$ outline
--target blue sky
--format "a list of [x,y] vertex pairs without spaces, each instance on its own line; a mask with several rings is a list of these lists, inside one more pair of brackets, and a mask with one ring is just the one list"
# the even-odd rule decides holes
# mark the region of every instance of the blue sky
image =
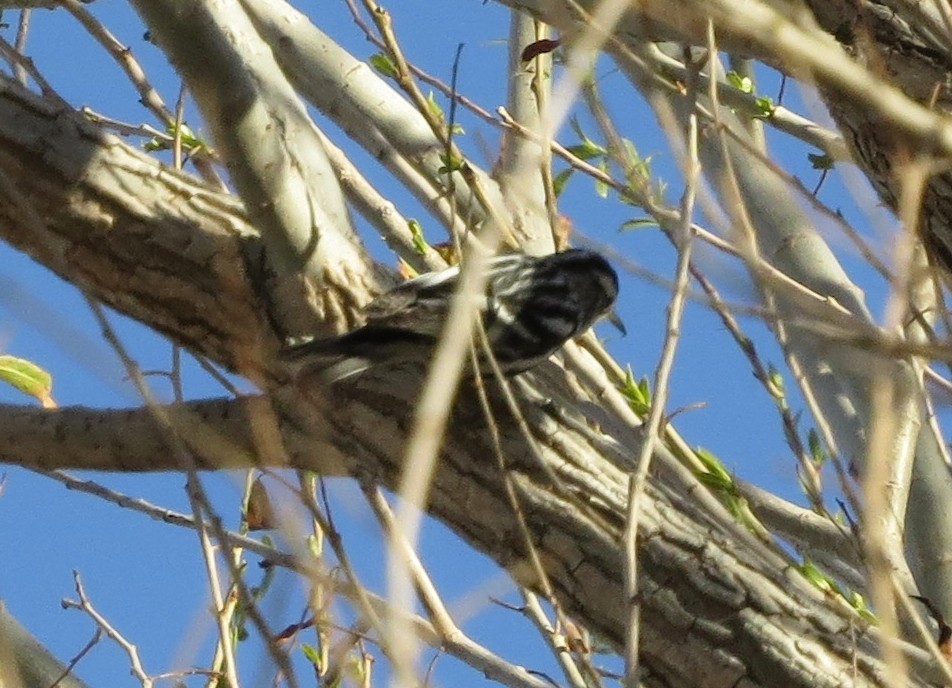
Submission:
[[[212,632],[202,564],[195,534],[147,519],[23,470],[5,467],[6,481],[0,500],[0,596],[12,612],[61,658],[71,658],[92,635],[91,622],[78,612],[61,610],[59,599],[74,596],[70,571],[78,569],[95,604],[141,650],[147,670],[156,674],[205,660]],[[695,302],[687,307],[668,411],[690,406],[675,422],[688,441],[711,449],[740,475],[791,498],[798,498],[794,461],[782,440],[778,416],[716,316]],[[81,294],[26,257],[0,245],[0,349],[30,359],[52,372],[57,403],[105,407],[135,406],[138,400],[114,354],[102,340]],[[491,110],[504,102],[507,10],[474,0],[435,3],[413,0],[393,4],[395,28],[410,59],[447,81],[458,42],[464,41],[459,89]],[[446,600],[478,609],[464,629],[512,660],[558,675],[550,658],[527,624],[514,614],[491,609],[488,596],[518,600],[495,567],[434,522],[425,530],[421,552]],[[64,11],[34,11],[28,51],[46,77],[68,101],[129,122],[154,122],[119,69]],[[576,175],[560,204],[582,234],[667,277],[672,276],[675,256],[668,242],[653,229],[619,233],[621,223],[642,213],[613,199],[599,199],[590,181]],[[629,331],[625,337],[606,324],[598,330],[621,363],[630,363],[638,376],[652,374],[663,337],[667,291],[655,285],[624,274],[619,312]],[[653,172],[669,184],[668,200],[675,203],[680,187],[678,171],[652,115],[607,61],[599,65],[600,87],[624,131],[652,161]],[[379,531],[355,487],[342,481],[332,485],[337,518],[363,580],[377,590],[383,590]],[[175,102],[179,84],[159,50],[143,40],[144,29],[126,4],[117,0],[100,0],[89,7],[135,54],[168,104]],[[115,489],[179,511],[189,511],[181,474],[146,476],[88,475]],[[113,313],[112,320],[143,369],[168,369],[171,359],[170,344],[143,327]],[[361,58],[376,52],[354,25],[342,1],[310,6],[324,30]],[[133,686],[124,655],[106,642],[82,662],[79,673],[93,685]],[[888,228],[896,223],[865,197],[862,213],[834,172],[819,197],[865,228],[871,216]],[[438,232],[435,222],[361,152],[344,142],[355,160],[407,216],[420,218],[432,239]],[[697,259],[719,276],[729,298],[750,302],[752,292],[739,266],[701,247]],[[298,620],[302,589],[288,574],[281,574],[280,593],[265,605],[275,629]],[[809,167],[804,147],[770,131],[771,148],[783,165],[811,188],[820,174]],[[467,132],[461,141],[476,162],[490,167],[480,150],[497,151],[498,133],[461,110],[460,120]],[[236,525],[240,482],[232,475],[208,475],[204,479],[229,525]],[[436,677],[440,685],[478,685],[482,680],[447,656],[438,662]],[[185,386],[189,399],[224,394],[187,358]],[[766,359],[781,368],[782,358],[762,324],[745,318],[744,325]],[[874,314],[884,294],[854,255],[840,251],[851,273],[867,281]],[[368,244],[380,260],[394,264],[381,241],[367,232]],[[760,91],[776,97],[777,76],[764,71]],[[0,403],[31,403],[16,391],[0,388]],[[164,399],[172,396],[165,381],[153,377],[152,386]],[[16,13],[7,11],[4,36],[12,41]],[[787,88],[788,104],[797,107],[797,88]],[[576,142],[566,126],[560,139],[569,144]],[[200,131],[193,109],[189,124]]]

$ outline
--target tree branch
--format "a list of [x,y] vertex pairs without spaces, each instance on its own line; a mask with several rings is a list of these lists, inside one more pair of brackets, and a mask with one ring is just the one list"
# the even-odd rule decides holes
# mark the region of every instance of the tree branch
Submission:
[[[873,631],[843,605],[834,604],[804,580],[781,554],[743,530],[662,447],[643,499],[640,521],[643,667],[673,686],[732,686],[743,678],[751,685],[813,686],[838,681],[858,686],[878,684],[882,668],[876,656]],[[490,393],[503,446],[531,535],[562,606],[617,647],[623,644],[626,617],[623,599],[623,552],[620,544],[626,505],[627,479],[633,448],[588,427],[586,418],[597,418],[595,409],[574,412],[549,400],[574,394],[552,364],[518,380],[516,393],[542,454],[538,457],[509,415],[498,391]],[[420,369],[393,366],[336,386],[324,396],[312,389],[294,411],[322,419],[304,431],[284,413],[279,423],[286,452],[253,452],[270,443],[254,441],[247,427],[269,423],[266,399],[197,402],[171,409],[177,428],[203,468],[269,464],[323,471],[331,457],[350,474],[393,488],[401,477],[404,433],[409,429]],[[426,509],[530,586],[534,583],[525,543],[507,499],[477,396],[464,389],[454,413]],[[2,461],[43,468],[86,468],[132,470],[177,470],[147,410],[96,412],[74,408],[56,412],[0,408]],[[931,675],[923,653],[908,647],[918,685]]]

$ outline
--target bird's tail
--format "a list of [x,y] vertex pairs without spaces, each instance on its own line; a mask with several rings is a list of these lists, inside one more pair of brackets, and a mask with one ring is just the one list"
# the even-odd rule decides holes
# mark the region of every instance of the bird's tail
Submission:
[[366,326],[337,337],[310,340],[306,342],[285,347],[279,355],[286,368],[300,385],[328,385],[361,373],[376,365],[383,363],[427,359],[432,351],[433,338],[398,329]]

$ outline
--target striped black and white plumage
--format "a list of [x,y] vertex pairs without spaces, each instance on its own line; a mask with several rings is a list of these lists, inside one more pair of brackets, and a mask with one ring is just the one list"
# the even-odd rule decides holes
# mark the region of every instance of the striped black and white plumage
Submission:
[[[617,275],[603,257],[592,251],[574,249],[537,258],[518,253],[499,256],[489,261],[485,292],[479,296],[477,305],[491,350],[502,371],[511,374],[527,370],[546,359],[570,339],[586,330],[612,307],[618,292]],[[392,361],[427,359],[441,335],[460,272],[458,266],[441,271],[420,275],[381,295],[365,308],[366,325],[338,337],[314,340],[285,349],[283,358],[297,375],[315,374],[320,381],[329,383],[363,371],[376,364]],[[481,363],[480,368],[488,372],[489,366]]]

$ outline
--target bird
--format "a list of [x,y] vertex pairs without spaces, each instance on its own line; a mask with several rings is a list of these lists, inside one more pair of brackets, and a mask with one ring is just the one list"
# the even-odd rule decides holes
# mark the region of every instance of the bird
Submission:
[[[488,260],[484,292],[476,296],[476,304],[493,358],[504,375],[514,375],[528,370],[550,357],[570,339],[582,333],[611,309],[618,295],[618,276],[604,257],[592,250],[572,249],[539,257],[510,252]],[[454,266],[443,270],[422,274],[377,297],[363,309],[366,324],[339,336],[315,339],[285,347],[279,356],[296,379],[315,377],[324,384],[332,384],[384,363],[429,359],[441,335],[459,282],[460,266]],[[492,368],[484,352],[479,357],[478,374],[489,374]]]

